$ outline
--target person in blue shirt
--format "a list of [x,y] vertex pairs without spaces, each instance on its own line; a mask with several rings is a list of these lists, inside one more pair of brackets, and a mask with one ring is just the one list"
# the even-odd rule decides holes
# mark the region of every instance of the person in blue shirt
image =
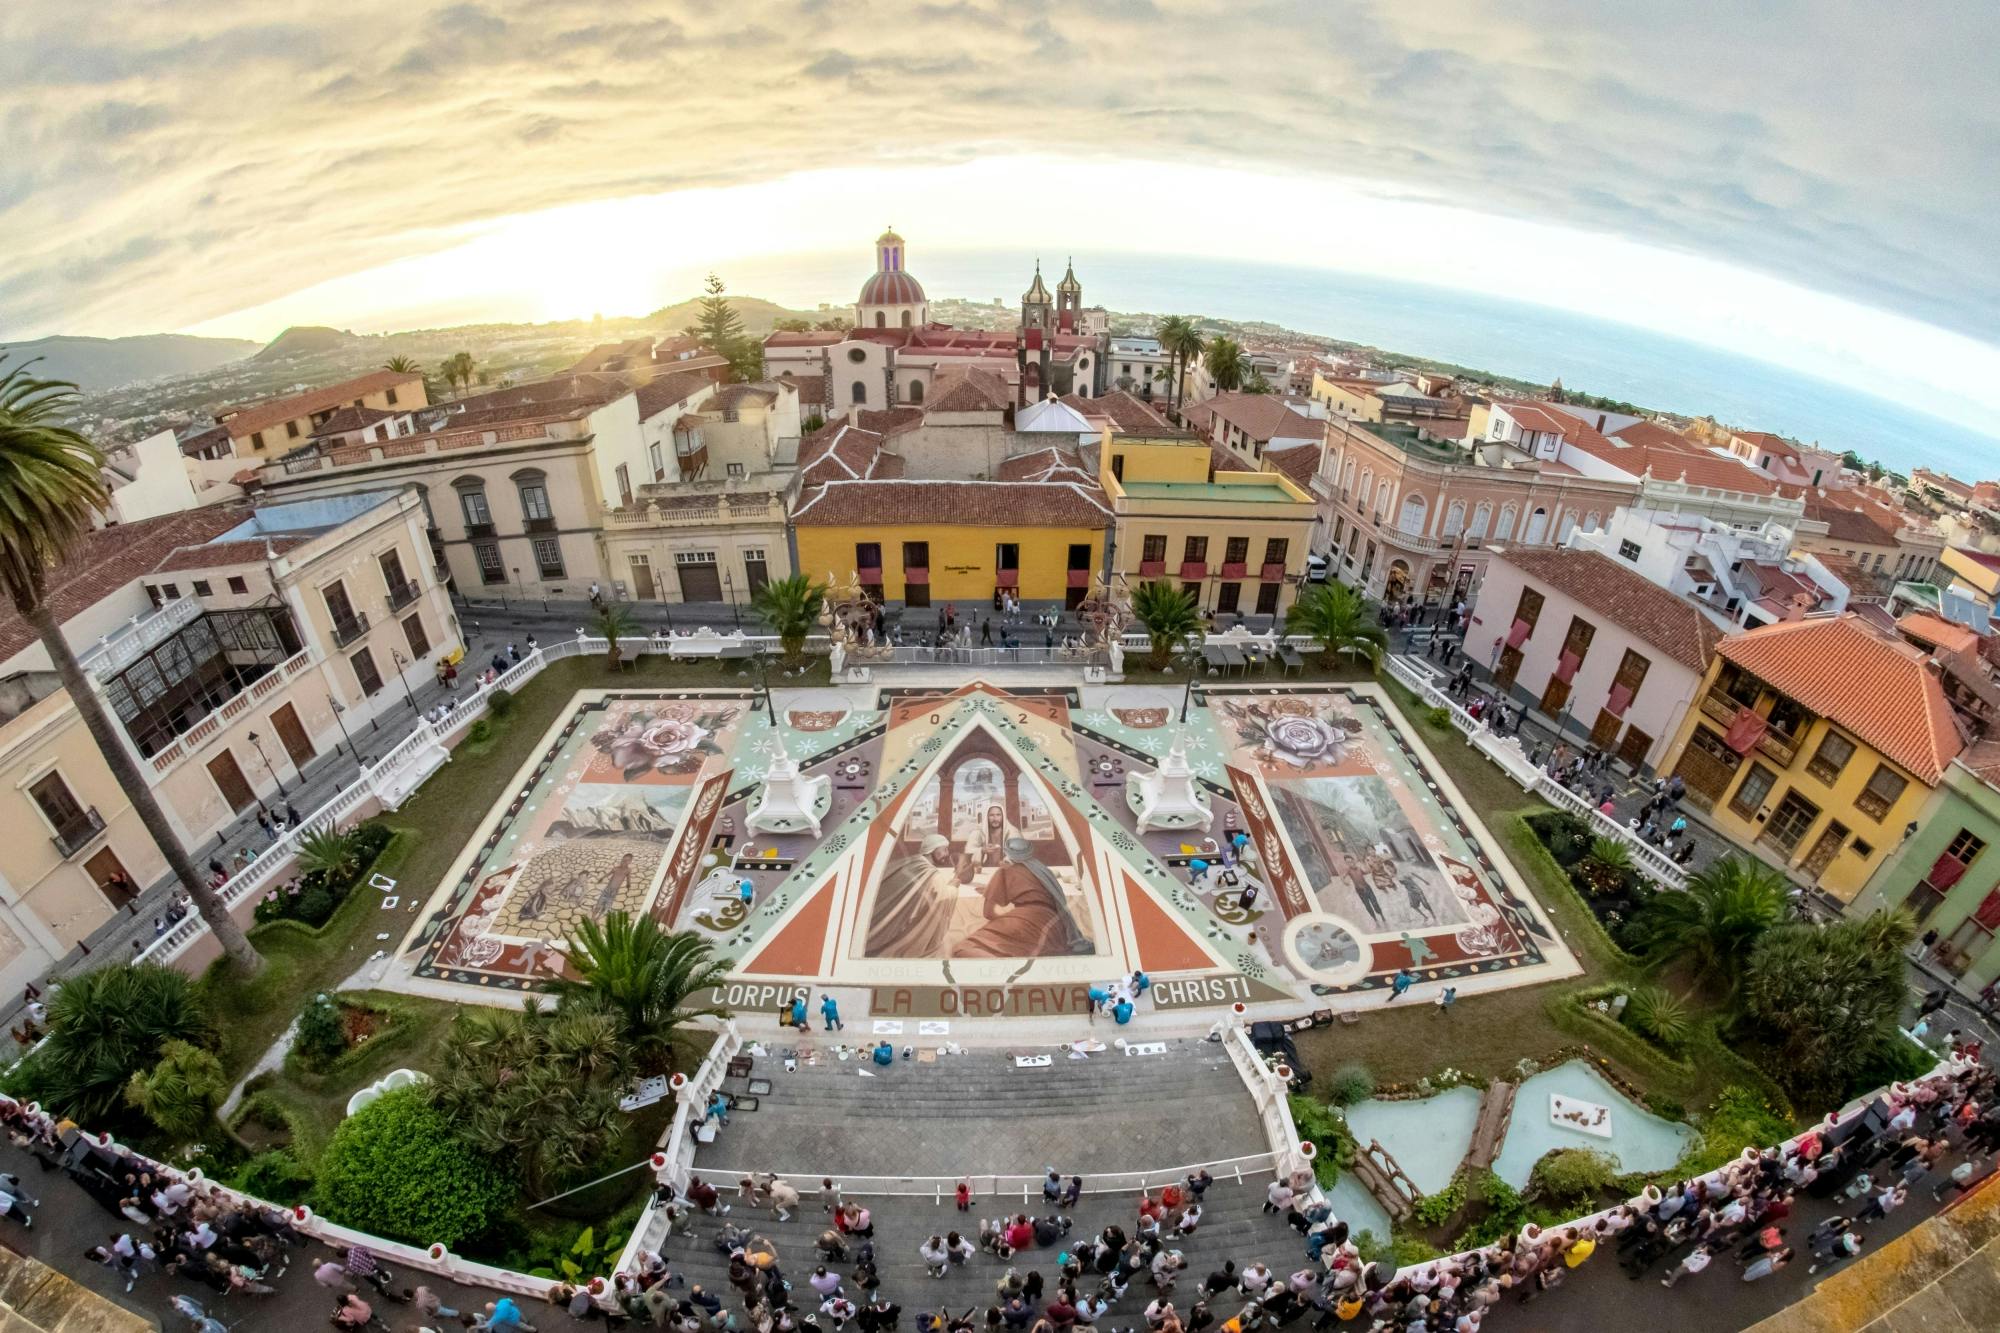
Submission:
[[873,1062],[879,1066],[888,1066],[894,1063],[895,1053],[893,1045],[886,1041],[882,1041],[874,1049],[872,1055]]
[[804,1031],[809,1029],[805,997],[802,993],[794,997],[791,1006],[791,1022],[794,1027]]
[[1113,1007],[1113,1015],[1117,1024],[1122,1025],[1129,1023],[1133,1013],[1134,1007],[1129,1000],[1122,999]]
[[485,1327],[498,1333],[513,1329],[522,1333],[533,1333],[532,1327],[526,1323],[518,1305],[510,1297],[502,1297],[487,1306],[488,1313]]
[[1132,973],[1131,982],[1135,994],[1143,994],[1151,985],[1150,979],[1141,969]]
[[752,905],[754,893],[754,886],[751,880],[744,878],[739,880],[738,889],[738,896],[743,907],[747,909]]
[[843,1029],[844,1025],[841,1019],[837,1003],[833,996],[826,994],[823,998],[820,1008],[826,1031],[833,1031]]

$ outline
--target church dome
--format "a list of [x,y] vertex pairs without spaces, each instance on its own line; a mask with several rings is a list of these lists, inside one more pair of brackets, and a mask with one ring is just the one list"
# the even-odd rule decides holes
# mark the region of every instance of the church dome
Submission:
[[920,304],[926,301],[924,290],[919,282],[908,272],[898,271],[878,271],[866,280],[860,292],[858,303],[863,306],[894,306]]

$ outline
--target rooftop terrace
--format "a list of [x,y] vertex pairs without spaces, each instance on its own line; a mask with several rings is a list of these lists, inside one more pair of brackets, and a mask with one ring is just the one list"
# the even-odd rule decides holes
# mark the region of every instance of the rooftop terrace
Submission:
[[1444,444],[1420,438],[1416,427],[1401,422],[1381,422],[1349,421],[1348,424],[1363,430],[1421,460],[1437,463],[1462,463],[1468,461],[1467,453],[1461,446]]

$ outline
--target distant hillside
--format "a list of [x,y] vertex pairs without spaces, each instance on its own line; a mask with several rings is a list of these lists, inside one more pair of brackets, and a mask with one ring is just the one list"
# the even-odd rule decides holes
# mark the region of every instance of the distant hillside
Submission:
[[11,366],[40,357],[34,372],[39,377],[71,381],[87,392],[155,378],[205,371],[246,358],[258,349],[253,341],[172,334],[157,334],[112,338],[54,336],[28,342],[0,343],[0,353]]
[[[770,333],[778,319],[803,319],[815,322],[825,317],[821,312],[790,309],[759,298],[731,295],[727,298],[731,306],[742,320],[747,333],[758,336]],[[699,317],[699,299],[691,299],[655,311],[644,317],[644,324],[668,332],[679,332],[694,325]]]
[[355,334],[323,326],[294,326],[287,329],[254,356],[255,361],[270,361],[326,353],[360,341]]

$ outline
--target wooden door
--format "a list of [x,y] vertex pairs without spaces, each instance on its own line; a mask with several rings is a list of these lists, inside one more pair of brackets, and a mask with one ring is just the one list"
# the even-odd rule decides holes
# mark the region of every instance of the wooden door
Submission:
[[1554,718],[1559,715],[1569,696],[1570,683],[1552,676],[1546,686],[1539,705],[1540,711],[1546,716]]
[[1236,613],[1240,604],[1241,584],[1236,582],[1228,582],[1219,585],[1217,602],[1215,608],[1218,613]]
[[1653,738],[1636,728],[1628,726],[1620,743],[1618,751],[1618,758],[1628,764],[1635,772],[1643,766]]
[[1789,858],[1819,814],[1819,808],[1793,789],[1787,792],[1766,824],[1760,838]]
[[256,798],[233,753],[225,749],[208,761],[207,768],[221,792],[234,811],[241,813],[256,804]]
[[1737,765],[1729,761],[1735,758],[1719,734],[1707,728],[1697,727],[1677,763],[1675,773],[1682,778],[1689,796],[1700,809],[1711,809],[1734,780]]
[[712,561],[699,563],[680,563],[677,568],[683,601],[693,603],[717,603],[723,601],[719,567]]
[[122,907],[137,897],[137,886],[132,883],[116,853],[107,846],[89,857],[84,864],[85,871],[115,907]]
[[1273,615],[1277,614],[1279,597],[1283,584],[1274,582],[1267,582],[1259,586],[1256,604],[1256,613],[1260,615]]
[[1607,709],[1601,710],[1589,734],[1590,744],[1601,750],[1608,750],[1618,735],[1621,719]]
[[653,574],[649,560],[635,556],[630,563],[635,599],[646,601],[654,600],[657,596]]
[[316,756],[316,751],[296,712],[294,705],[288,702],[272,712],[270,721],[295,769],[301,769]]
[[1837,820],[1832,820],[1816,840],[1801,866],[1803,873],[1815,882],[1821,876],[1844,845],[1849,835],[1849,830]]
[[1516,680],[1523,658],[1523,653],[1519,648],[1507,647],[1501,653],[1494,672],[1495,682],[1503,689],[1511,688]]

